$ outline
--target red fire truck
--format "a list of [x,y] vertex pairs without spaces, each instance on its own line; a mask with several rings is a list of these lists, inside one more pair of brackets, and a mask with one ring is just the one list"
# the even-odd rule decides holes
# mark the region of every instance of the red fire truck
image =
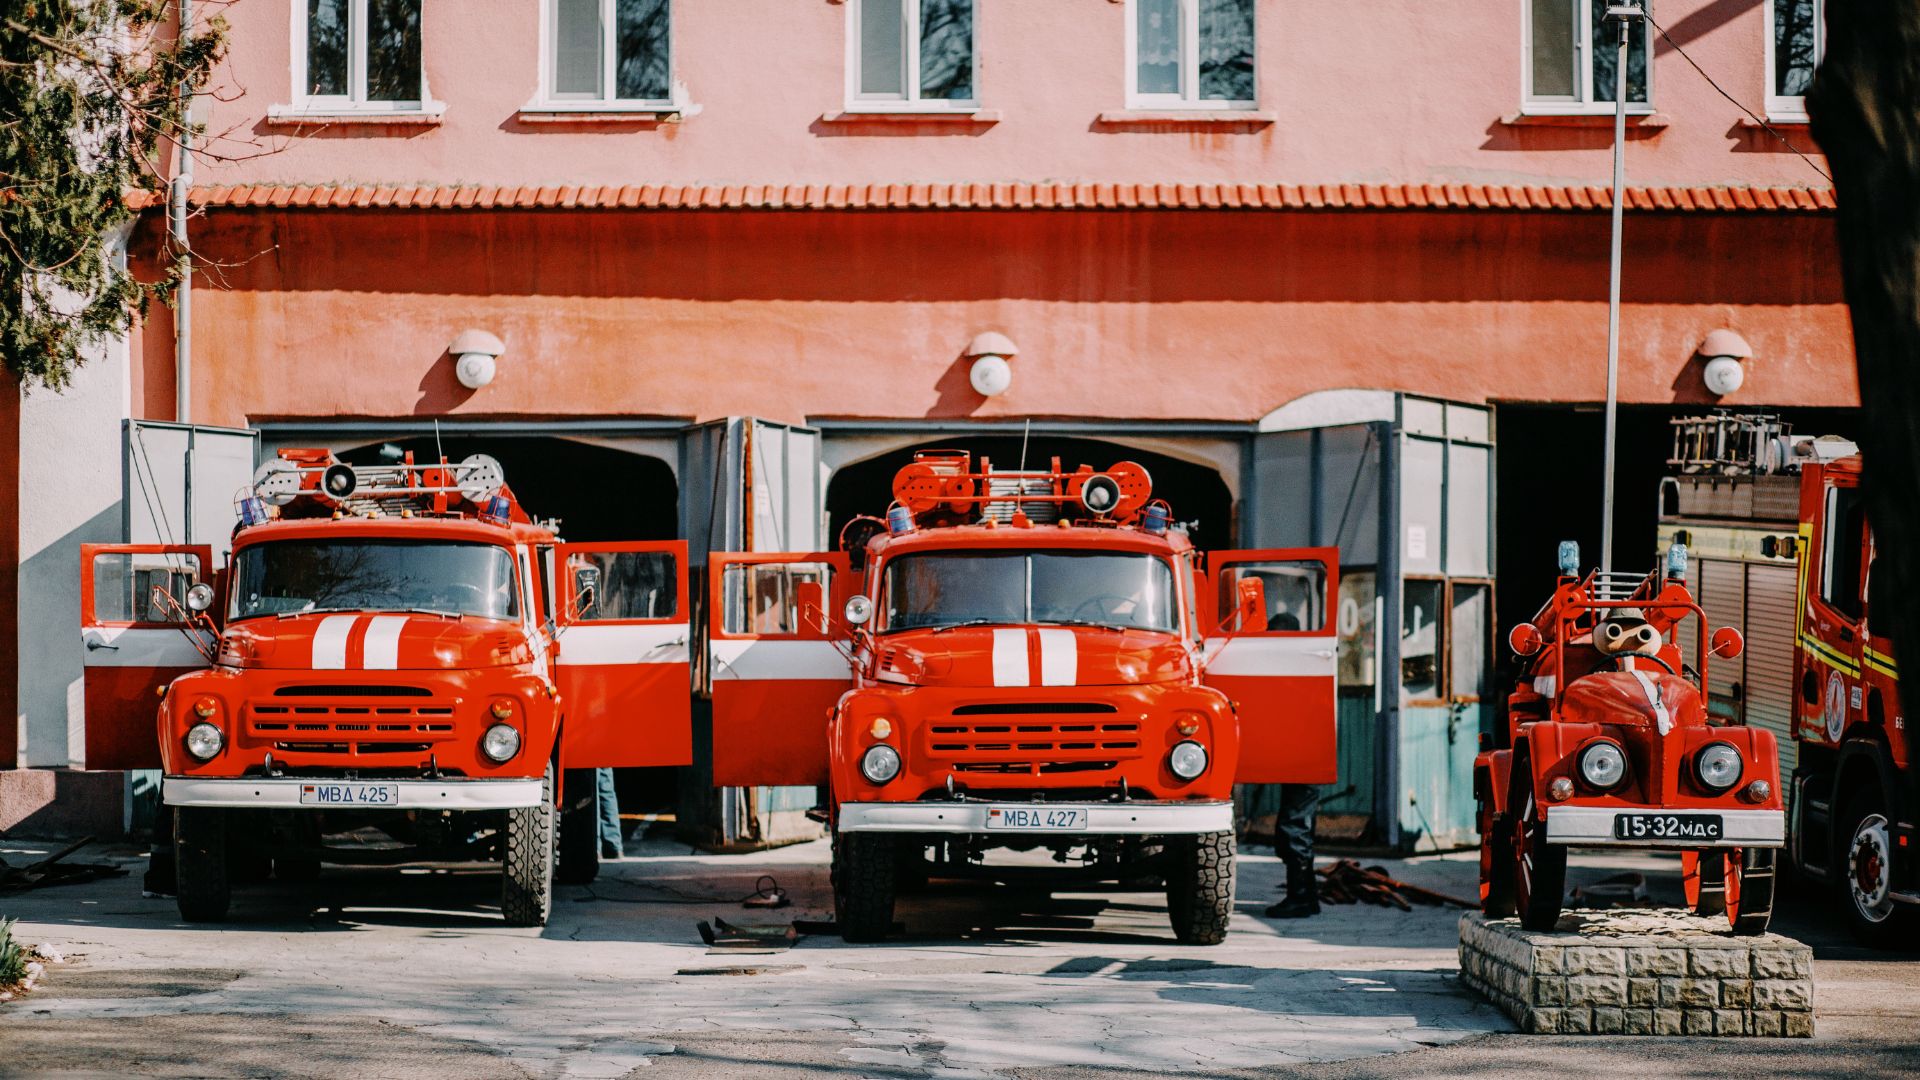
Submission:
[[1875,624],[1875,612],[1888,612],[1895,598],[1885,595],[1872,573],[1875,550],[1861,489],[1861,459],[1858,453],[1805,463],[1801,468],[1798,537],[1778,540],[1798,547],[1799,567],[1795,625],[1777,628],[1795,639],[1797,769],[1794,773],[1793,862],[1809,878],[1837,883],[1850,926],[1864,942],[1881,946],[1910,944],[1920,926],[1920,859],[1914,855],[1915,822],[1920,820],[1920,782],[1900,698],[1898,669],[1885,618]]
[[837,553],[713,555],[710,648],[717,783],[824,785],[833,844],[832,875],[840,932],[849,941],[877,940],[892,928],[897,890],[931,876],[1014,877],[1022,868],[986,864],[992,849],[1051,852],[1057,876],[1095,881],[1163,877],[1174,931],[1182,942],[1212,944],[1224,939],[1235,882],[1234,782],[1327,782],[1335,779],[1333,610],[1338,554],[1330,548],[1197,553],[1140,465],[1123,462],[1107,470],[999,470],[962,452],[923,452],[895,476],[888,515],[849,522]]
[[1775,854],[1786,838],[1776,744],[1771,731],[1739,726],[1710,726],[1702,692],[1710,657],[1734,658],[1743,651],[1743,637],[1731,626],[1696,635],[1692,668],[1673,639],[1677,624],[1706,618],[1683,582],[1688,555],[1680,545],[1669,550],[1666,570],[1642,576],[1595,571],[1580,577],[1577,545],[1564,543],[1556,591],[1532,621],[1514,626],[1508,643],[1528,663],[1508,701],[1508,725],[1501,746],[1485,745],[1474,766],[1479,811],[1482,903],[1491,915],[1519,914],[1528,929],[1552,930],[1562,911],[1569,846],[1680,849],[1689,903],[1702,915],[1726,915],[1735,933],[1763,933],[1771,917]]
[[494,459],[479,454],[457,464],[349,466],[322,450],[288,450],[266,463],[236,499],[240,514],[225,567],[216,571],[207,545],[83,545],[81,574],[88,765],[95,768],[161,768],[163,802],[172,814],[179,909],[191,921],[224,919],[234,884],[271,873],[296,879],[347,857],[323,839],[372,824],[394,842],[355,846],[357,858],[494,858],[503,862],[502,910],[510,925],[544,924],[555,880],[589,881],[599,868],[591,767],[684,764],[691,759],[684,543],[567,544],[521,509]]

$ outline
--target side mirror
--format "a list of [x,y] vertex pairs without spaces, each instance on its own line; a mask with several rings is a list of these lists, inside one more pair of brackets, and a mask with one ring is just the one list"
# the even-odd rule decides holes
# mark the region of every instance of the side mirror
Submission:
[[1744,637],[1736,628],[1728,626],[1714,630],[1710,638],[1710,655],[1720,658],[1732,659],[1740,656],[1744,649]]
[[600,569],[596,566],[582,566],[574,569],[573,574],[574,594],[573,610],[576,615],[584,614],[597,605],[597,591],[600,579]]
[[1544,647],[1544,640],[1538,628],[1532,624],[1523,622],[1514,626],[1510,632],[1508,642],[1510,648],[1518,656],[1527,657],[1535,655]]
[[1236,606],[1233,619],[1235,633],[1258,633],[1268,630],[1267,610],[1263,580],[1257,577],[1247,576],[1238,579],[1235,586]]
[[794,589],[796,613],[797,631],[825,634],[828,630],[825,606],[825,589],[822,583],[815,581],[796,582]]
[[198,613],[207,611],[212,605],[214,601],[214,589],[206,583],[200,583],[192,586],[186,593],[186,606],[192,611]]
[[856,594],[848,599],[844,607],[843,614],[844,620],[851,626],[862,626],[869,622],[873,613],[873,603],[865,594]]

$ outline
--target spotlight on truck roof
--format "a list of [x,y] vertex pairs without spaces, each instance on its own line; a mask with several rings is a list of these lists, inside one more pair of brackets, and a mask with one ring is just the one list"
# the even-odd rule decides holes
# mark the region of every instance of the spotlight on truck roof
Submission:
[[1111,477],[1104,474],[1096,474],[1085,481],[1080,490],[1080,501],[1087,511],[1098,516],[1105,516],[1117,507],[1121,499],[1121,490],[1119,484]]

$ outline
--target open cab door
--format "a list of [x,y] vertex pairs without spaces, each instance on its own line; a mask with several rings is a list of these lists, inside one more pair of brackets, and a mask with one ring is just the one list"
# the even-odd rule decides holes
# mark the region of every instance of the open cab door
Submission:
[[1239,761],[1234,780],[1241,783],[1327,783],[1336,779],[1336,612],[1338,553],[1333,547],[1212,552],[1207,558],[1211,587],[1200,606],[1207,629],[1205,683],[1226,693],[1235,703],[1240,725]]
[[84,647],[85,763],[89,769],[161,768],[157,721],[160,689],[182,675],[210,665],[200,646],[217,647],[213,635],[185,624],[189,588],[212,579],[211,550],[208,545],[80,545],[81,636]]
[[710,649],[713,710],[713,782],[723,786],[821,785],[828,782],[828,719],[840,696],[853,685],[851,663],[830,635],[842,623],[839,614],[843,594],[849,594],[850,564],[845,554],[710,554]]
[[553,587],[556,592],[556,678],[566,713],[561,758],[567,768],[688,765],[692,760],[687,552],[685,541],[564,543],[554,547]]

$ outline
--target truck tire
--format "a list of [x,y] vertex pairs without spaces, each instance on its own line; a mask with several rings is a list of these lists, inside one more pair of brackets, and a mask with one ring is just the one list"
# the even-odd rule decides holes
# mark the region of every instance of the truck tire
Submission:
[[1859,942],[1877,948],[1904,948],[1914,944],[1920,912],[1893,899],[1893,850],[1885,800],[1876,783],[1869,782],[1851,793],[1844,801],[1837,834],[1836,879],[1850,928]]
[[1528,930],[1551,931],[1557,926],[1564,904],[1567,861],[1567,847],[1546,842],[1546,822],[1537,807],[1530,764],[1524,761],[1515,764],[1514,787],[1508,806],[1517,808],[1512,825],[1516,907],[1523,926]]
[[599,811],[597,777],[594,769],[568,769],[565,775],[559,831],[559,848],[556,881],[569,885],[588,885],[596,879],[600,870]]
[[1723,907],[1734,934],[1745,936],[1764,934],[1768,929],[1774,906],[1777,848],[1741,848],[1726,850],[1719,854],[1724,882]]
[[1727,915],[1727,857],[1721,849],[1682,851],[1683,892],[1688,905],[1697,916],[1712,918]]
[[1224,941],[1234,901],[1236,869],[1236,843],[1232,831],[1168,837],[1165,848],[1166,888],[1170,921],[1177,941],[1191,945],[1216,945]]
[[182,918],[190,922],[216,922],[225,919],[230,907],[232,888],[228,859],[228,813],[225,809],[204,807],[179,807],[174,812],[177,905]]
[[831,871],[837,922],[843,940],[850,943],[882,942],[891,929],[895,907],[899,848],[894,836],[887,834],[835,832],[833,840]]
[[538,806],[508,809],[504,841],[501,907],[506,924],[518,927],[537,927],[546,925],[551,909],[557,844],[558,820],[553,799],[555,776],[553,765],[549,765],[544,780],[542,800]]

